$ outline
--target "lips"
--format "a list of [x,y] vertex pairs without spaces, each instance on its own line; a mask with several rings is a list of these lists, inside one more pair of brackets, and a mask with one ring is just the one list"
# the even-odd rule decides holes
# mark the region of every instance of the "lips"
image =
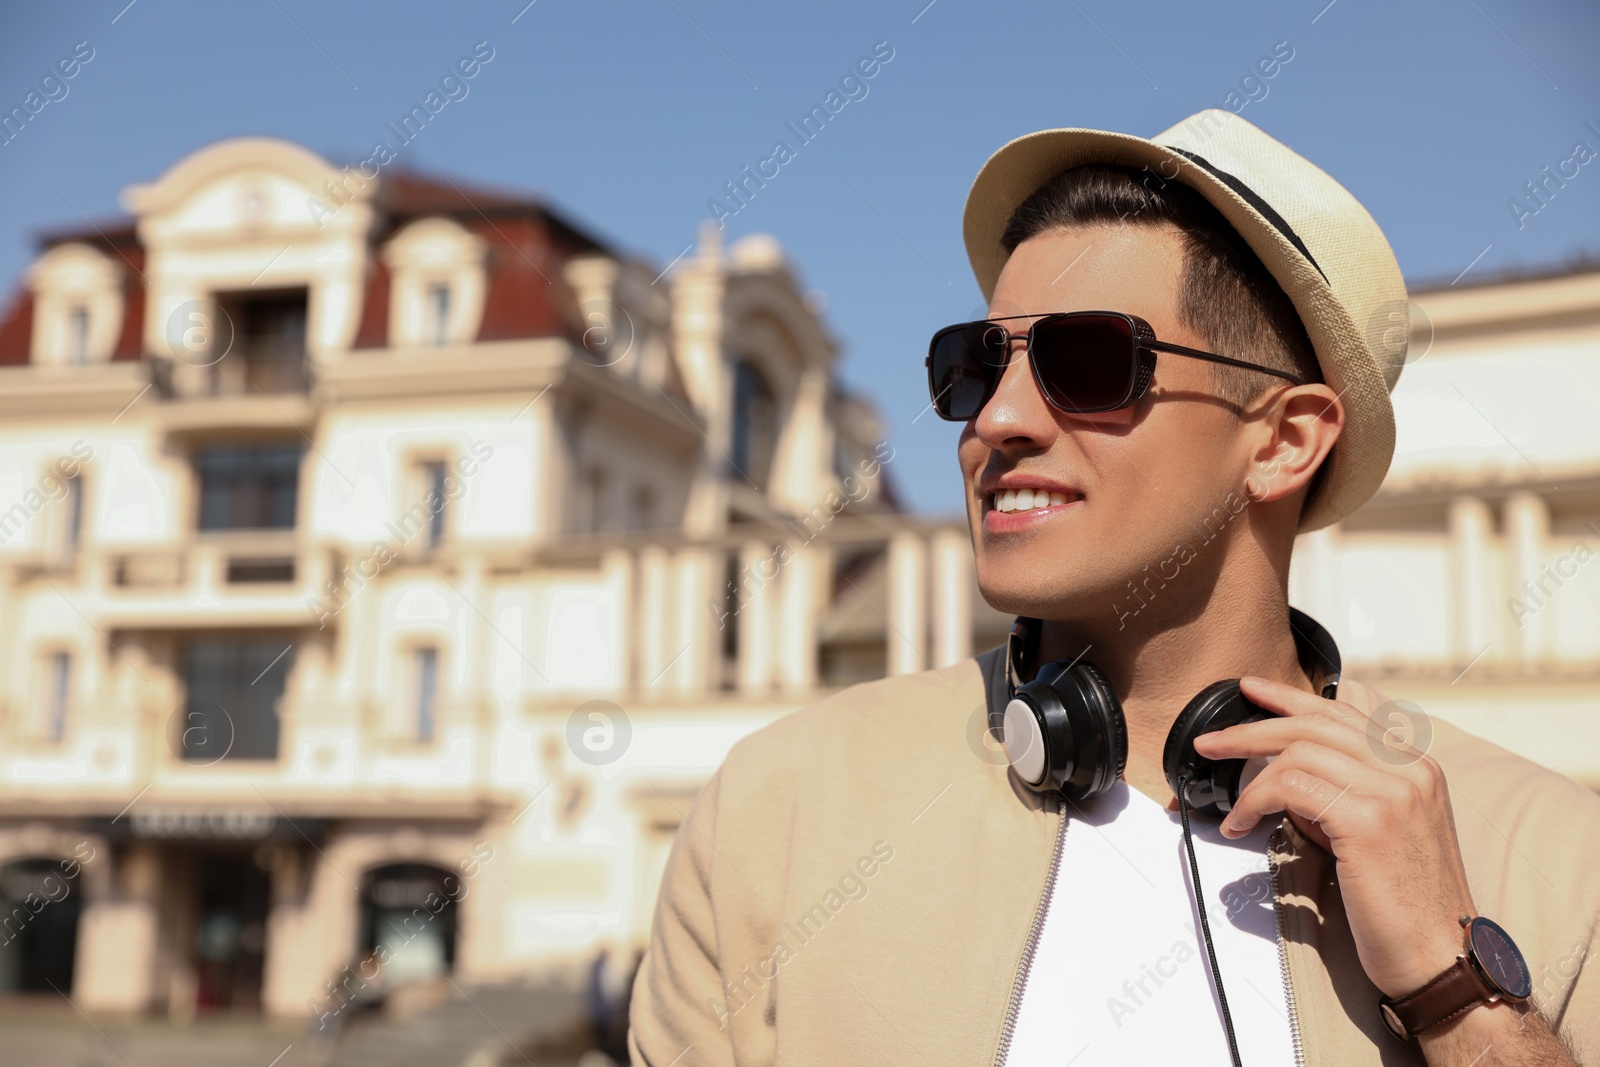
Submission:
[[1042,480],[1029,479],[1012,474],[980,485],[984,509],[983,517],[985,529],[992,534],[1023,530],[1067,512],[1084,500],[1084,494],[1061,483],[1051,482],[1040,484]]

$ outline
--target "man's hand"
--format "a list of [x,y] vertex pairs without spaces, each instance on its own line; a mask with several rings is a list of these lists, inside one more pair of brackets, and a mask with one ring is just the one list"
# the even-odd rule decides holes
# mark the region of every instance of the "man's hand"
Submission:
[[[1240,686],[1246,698],[1281,717],[1232,727],[1196,738],[1195,749],[1209,759],[1277,756],[1248,786],[1221,826],[1226,837],[1244,836],[1265,815],[1285,811],[1304,834],[1334,856],[1341,894],[1361,963],[1371,982],[1391,998],[1411,993],[1449,966],[1465,947],[1459,916],[1474,914],[1445,779],[1438,763],[1408,744],[1371,745],[1368,717],[1352,706],[1259,678],[1245,678]],[[1570,1067],[1576,1060],[1537,1013],[1502,1002],[1478,1007],[1419,1035],[1428,1063],[1484,1067],[1492,1063]]]
[[1221,826],[1225,837],[1243,836],[1268,814],[1285,811],[1302,832],[1334,857],[1341,894],[1362,967],[1375,986],[1391,998],[1409,994],[1449,967],[1464,949],[1461,915],[1476,915],[1459,847],[1447,784],[1438,762],[1408,745],[1376,746],[1369,743],[1368,717],[1353,706],[1258,678],[1245,678],[1240,685],[1246,698],[1281,717],[1232,727],[1197,738],[1194,748],[1207,759],[1277,756],[1247,787]]

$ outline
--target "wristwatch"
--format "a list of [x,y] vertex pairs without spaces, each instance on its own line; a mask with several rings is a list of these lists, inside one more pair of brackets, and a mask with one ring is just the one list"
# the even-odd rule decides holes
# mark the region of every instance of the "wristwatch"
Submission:
[[1532,991],[1531,975],[1525,960],[1511,937],[1499,926],[1488,918],[1463,916],[1459,920],[1464,929],[1465,950],[1452,966],[1412,993],[1398,998],[1382,997],[1379,1008],[1386,1025],[1398,1037],[1405,1039],[1464,1013],[1481,1003],[1494,1003],[1502,1000],[1518,1004],[1526,1002]]

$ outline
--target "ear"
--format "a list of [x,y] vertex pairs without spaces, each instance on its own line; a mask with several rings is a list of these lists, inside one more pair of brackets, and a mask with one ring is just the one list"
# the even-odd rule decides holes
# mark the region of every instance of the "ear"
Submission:
[[1259,416],[1263,432],[1247,479],[1253,501],[1264,502],[1286,498],[1305,488],[1338,439],[1344,423],[1344,414],[1339,395],[1323,383],[1311,383],[1284,390],[1271,399]]

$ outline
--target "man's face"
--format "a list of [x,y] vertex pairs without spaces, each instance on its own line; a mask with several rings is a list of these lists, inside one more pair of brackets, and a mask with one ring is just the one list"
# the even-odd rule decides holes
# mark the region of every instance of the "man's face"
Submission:
[[[1185,576],[1161,591],[1173,608],[1179,592],[1220,567],[1225,537],[1210,541],[1203,519],[1240,505],[1251,448],[1238,414],[1214,393],[1208,362],[1161,353],[1148,393],[1132,408],[1092,415],[1069,415],[1051,407],[1038,391],[1019,339],[993,398],[962,431],[958,452],[967,492],[980,589],[988,603],[1006,613],[1100,624],[1116,622],[1135,600],[1126,583],[1185,570]],[[989,312],[993,317],[1087,310],[1124,311],[1149,321],[1159,339],[1210,351],[1208,340],[1179,324],[1177,303],[1184,263],[1181,235],[1174,229],[1142,226],[1091,226],[1042,234],[1023,242],[1010,257],[997,283]],[[1009,487],[1045,489],[1057,503],[1027,511],[997,511],[997,490]],[[1005,323],[1012,332],[1025,332],[1028,319]],[[1227,525],[1245,526],[1243,514]],[[1249,360],[1251,353],[1221,353]]]

